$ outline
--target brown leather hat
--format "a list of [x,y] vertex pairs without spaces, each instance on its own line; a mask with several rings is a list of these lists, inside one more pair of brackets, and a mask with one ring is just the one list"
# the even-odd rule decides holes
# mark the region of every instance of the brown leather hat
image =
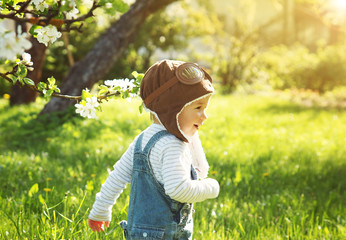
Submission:
[[164,60],[156,63],[147,70],[142,80],[140,88],[140,95],[144,103],[145,107],[156,114],[160,121],[169,132],[173,134],[178,138],[186,142],[189,141],[179,129],[177,121],[177,115],[183,108],[187,104],[206,95],[212,94],[214,91],[212,84],[212,79],[206,71],[194,63],[187,63],[180,61],[168,60]]

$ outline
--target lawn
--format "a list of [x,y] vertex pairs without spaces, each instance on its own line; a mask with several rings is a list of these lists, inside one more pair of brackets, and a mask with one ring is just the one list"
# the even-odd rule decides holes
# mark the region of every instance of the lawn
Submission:
[[[343,110],[302,107],[278,98],[259,96],[225,96],[215,95],[208,110],[209,119],[200,130],[201,139],[211,167],[209,176],[217,179],[221,186],[219,198],[195,204],[194,225],[194,239],[346,239],[346,114]],[[87,217],[95,197],[113,165],[125,150],[134,137],[150,124],[148,113],[139,114],[139,100],[130,102],[115,99],[105,104],[98,120],[85,120],[68,114],[46,118],[35,118],[45,102],[41,100],[35,104],[10,108],[7,100],[0,99],[0,106],[0,239],[122,239],[122,232],[117,222],[126,218],[127,203],[129,198],[129,186],[113,208],[113,221],[105,233],[93,233],[87,226]]]

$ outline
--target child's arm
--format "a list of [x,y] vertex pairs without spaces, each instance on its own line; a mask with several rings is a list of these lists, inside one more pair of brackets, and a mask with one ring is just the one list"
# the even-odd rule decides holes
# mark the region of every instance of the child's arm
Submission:
[[113,171],[109,175],[105,182],[102,186],[100,192],[96,194],[96,200],[91,211],[90,210],[89,218],[91,221],[91,228],[96,230],[105,223],[110,222],[112,215],[112,208],[118,198],[127,184],[131,181],[132,171],[133,144],[131,144],[128,149],[114,166]]
[[198,202],[208,199],[217,197],[219,193],[219,186],[218,182],[214,179],[208,178],[197,181],[191,179],[190,169],[190,165],[186,161],[186,155],[184,143],[177,141],[173,141],[168,148],[167,147],[163,153],[162,173],[163,183],[166,194],[170,196],[173,199],[180,202],[187,202],[191,203]]

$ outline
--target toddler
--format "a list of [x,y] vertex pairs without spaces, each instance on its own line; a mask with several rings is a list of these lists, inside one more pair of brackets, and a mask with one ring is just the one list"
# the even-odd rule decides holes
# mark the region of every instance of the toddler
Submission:
[[205,157],[197,131],[207,118],[205,111],[209,103],[210,98],[214,91],[211,78],[207,72],[196,64],[170,60],[164,60],[156,63],[148,69],[143,78],[140,88],[140,95],[146,108],[151,114],[154,121],[151,125],[135,138],[127,150],[116,164],[114,168],[96,196],[96,200],[90,213],[88,222],[90,227],[93,231],[104,231],[104,226],[108,227],[111,220],[112,207],[127,184],[131,182],[131,189],[127,220],[119,223],[124,230],[125,239],[173,239],[179,240],[192,239],[192,203],[198,202],[208,199],[217,197],[219,192],[219,185],[217,181],[207,177],[209,166]]

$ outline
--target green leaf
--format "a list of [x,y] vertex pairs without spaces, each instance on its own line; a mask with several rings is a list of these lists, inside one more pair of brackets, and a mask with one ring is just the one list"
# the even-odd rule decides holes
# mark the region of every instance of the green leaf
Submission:
[[117,11],[121,13],[124,13],[128,11],[129,9],[129,5],[124,2],[125,1],[119,0],[113,0],[112,2],[115,9]]
[[84,90],[83,89],[82,94],[81,96],[83,100],[87,100],[85,99],[88,98],[92,96],[89,92],[88,90]]
[[[13,6],[14,5],[14,1],[12,0],[6,1],[7,3],[8,5]],[[3,5],[4,3],[5,1],[3,1]]]
[[86,101],[84,100],[83,100],[79,102],[81,105],[85,106],[86,105]]
[[36,193],[38,192],[39,188],[37,183],[35,183],[30,189],[28,193],[28,196],[31,197]]
[[35,85],[34,81],[28,78],[25,78],[23,79],[26,84],[33,86]]
[[68,11],[71,10],[69,6],[69,1],[63,1],[64,4],[62,4],[59,10],[62,12]]
[[137,71],[134,71],[131,73],[136,79],[138,75],[138,72]]
[[122,96],[124,99],[129,97],[129,91],[127,90],[123,92]]
[[54,77],[51,77],[47,79],[49,83],[50,86],[54,86],[56,81]]
[[23,85],[24,85],[24,83],[23,78],[18,76],[17,80]]
[[18,64],[18,68],[16,74],[17,76],[22,78],[26,77],[27,73],[27,67],[26,69],[25,65],[21,64]]
[[53,93],[54,91],[50,89],[46,91],[45,96],[46,97],[50,97]]
[[131,92],[135,94],[138,94],[140,88],[138,87],[134,87]]
[[[113,15],[118,12],[123,13],[127,12],[129,9],[129,5],[124,2],[125,1],[119,0],[101,0],[99,3],[100,5],[104,7],[105,12],[110,15]],[[110,6],[105,4],[109,3],[107,4],[111,3],[112,4],[111,7],[107,7]]]
[[143,107],[144,109],[143,104],[140,104],[139,109],[140,114],[144,113],[143,112]]
[[142,73],[138,73],[135,71],[131,73],[133,74],[132,75],[135,77],[137,81],[135,83],[139,82],[139,85],[142,80],[144,76],[144,74]]
[[100,85],[98,88],[100,89],[98,93],[98,96],[102,95],[108,92],[109,91],[108,87],[104,85]]
[[42,90],[47,88],[47,84],[43,82],[39,82],[37,86],[38,90],[42,91]]
[[59,88],[57,86],[54,90],[54,92],[60,93],[61,92]]
[[10,77],[13,83],[13,84],[17,84],[16,83],[18,79],[16,76],[12,76]]
[[30,28],[29,32],[32,36],[36,37],[37,35],[38,34],[34,31],[37,29],[40,29],[41,27],[42,26],[34,25]]

